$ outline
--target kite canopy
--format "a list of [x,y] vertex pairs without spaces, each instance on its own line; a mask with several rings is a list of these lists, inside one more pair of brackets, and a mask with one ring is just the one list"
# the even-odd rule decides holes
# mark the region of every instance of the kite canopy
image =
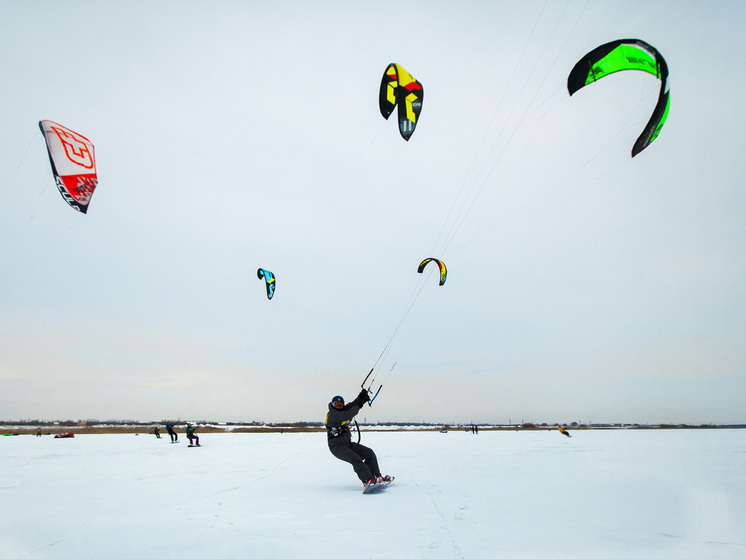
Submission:
[[57,186],[64,200],[77,211],[87,213],[88,205],[98,182],[95,163],[94,146],[87,138],[63,126],[52,121],[42,120],[39,124],[40,129],[45,138],[52,171]]
[[422,273],[427,264],[432,261],[438,264],[440,275],[439,286],[443,286],[446,281],[447,274],[447,270],[445,264],[441,260],[433,258],[425,258],[420,264],[418,268],[418,273]]
[[267,299],[271,300],[274,294],[276,284],[274,275],[272,272],[262,268],[257,269],[257,275],[260,280],[264,278],[265,282],[267,295]]
[[386,69],[382,78],[379,95],[379,107],[382,115],[387,121],[396,106],[398,106],[398,118],[400,134],[404,139],[408,141],[415,129],[422,107],[424,92],[423,85],[399,65],[392,62]]
[[641,134],[636,141],[632,150],[632,157],[636,156],[656,139],[668,116],[670,101],[668,77],[669,71],[665,60],[655,47],[639,39],[620,39],[602,45],[591,51],[578,61],[568,76],[567,85],[570,96],[585,86],[615,72],[627,70],[639,70],[652,74],[662,81],[657,104],[651,117]]

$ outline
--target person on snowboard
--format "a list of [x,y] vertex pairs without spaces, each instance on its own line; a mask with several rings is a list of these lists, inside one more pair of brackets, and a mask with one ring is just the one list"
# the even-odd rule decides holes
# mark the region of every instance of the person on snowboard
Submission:
[[174,430],[173,425],[169,423],[169,424],[166,425],[167,431],[170,436],[171,440],[171,442],[178,442],[178,436],[176,432]]
[[351,440],[350,421],[357,415],[361,408],[369,399],[368,391],[363,389],[352,402],[346,405],[342,396],[334,396],[329,404],[325,423],[329,449],[336,458],[350,463],[358,477],[365,487],[376,483],[389,482],[392,478],[388,475],[382,477],[376,456],[373,450]]
[[190,442],[189,446],[200,446],[199,439],[195,432],[195,428],[191,424],[187,423],[186,430],[186,435]]
[[559,426],[558,428],[559,432],[568,437],[572,437],[571,436],[568,430],[563,426]]

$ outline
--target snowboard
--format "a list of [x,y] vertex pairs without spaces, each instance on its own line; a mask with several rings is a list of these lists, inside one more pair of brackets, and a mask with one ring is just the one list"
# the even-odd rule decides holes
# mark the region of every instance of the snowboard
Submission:
[[199,444],[191,444],[186,447],[200,447],[203,445]]
[[372,484],[364,488],[363,493],[364,494],[380,493],[384,489],[393,482],[394,478],[392,477],[390,481]]

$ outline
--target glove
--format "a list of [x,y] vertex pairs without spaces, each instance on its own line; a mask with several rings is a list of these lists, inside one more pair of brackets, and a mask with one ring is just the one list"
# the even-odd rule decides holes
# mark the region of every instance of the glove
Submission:
[[360,393],[356,399],[360,400],[363,404],[371,399],[370,398],[368,391],[366,389],[362,389]]

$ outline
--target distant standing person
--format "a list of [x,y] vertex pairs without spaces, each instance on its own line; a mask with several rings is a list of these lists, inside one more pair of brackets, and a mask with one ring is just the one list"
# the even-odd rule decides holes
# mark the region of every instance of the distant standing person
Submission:
[[195,429],[192,425],[187,423],[186,430],[186,435],[190,442],[189,446],[200,446],[199,437],[195,433]]
[[351,441],[350,422],[358,413],[363,405],[370,399],[368,393],[364,388],[354,401],[346,405],[342,396],[334,396],[329,404],[325,423],[327,434],[329,450],[335,457],[351,464],[358,477],[366,488],[370,485],[383,482],[390,482],[393,478],[381,475],[376,455],[372,449]]
[[156,438],[160,438],[160,432],[158,427],[156,426],[155,425],[153,434],[155,434]]
[[167,431],[170,436],[172,444],[174,442],[178,442],[178,436],[176,432],[174,430],[173,425],[169,423],[166,427]]

